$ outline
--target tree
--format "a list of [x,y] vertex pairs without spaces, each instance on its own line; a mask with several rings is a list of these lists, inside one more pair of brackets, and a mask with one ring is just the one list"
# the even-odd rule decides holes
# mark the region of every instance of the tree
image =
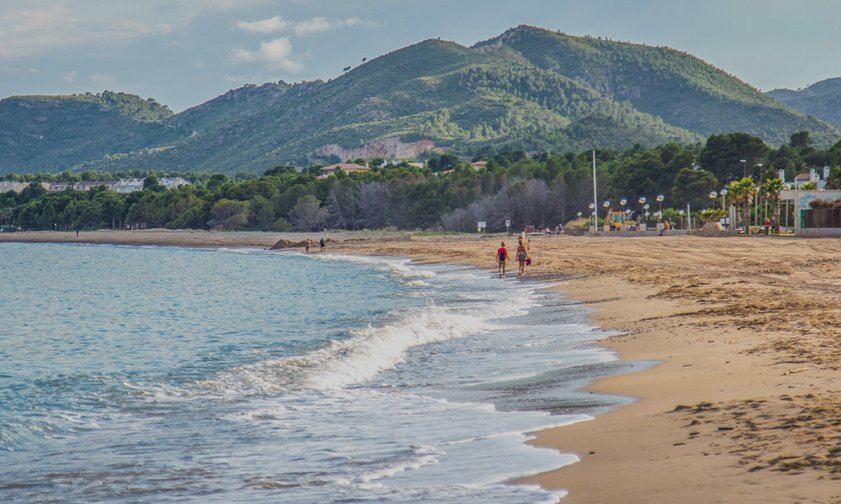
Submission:
[[274,207],[269,200],[262,196],[256,194],[250,201],[250,214],[249,223],[255,227],[262,230],[269,230],[274,223],[276,219]]
[[94,200],[98,203],[101,208],[102,218],[110,221],[112,229],[116,229],[118,221],[122,225],[122,218],[124,211],[124,203],[122,198],[118,194],[108,190],[99,192],[95,195]]
[[737,205],[742,205],[743,209],[743,216],[742,223],[745,227],[745,233],[750,234],[750,211],[751,201],[757,190],[751,177],[745,177],[739,180],[731,182],[727,187],[728,191],[727,195],[729,200]]
[[709,137],[700,155],[700,163],[703,168],[714,173],[719,180],[726,181],[740,178],[749,175],[745,170],[750,170],[767,155],[769,148],[761,139],[745,133],[727,133],[725,134],[713,135]]
[[154,175],[149,175],[143,179],[143,191],[150,190],[148,191],[158,192],[164,189],[160,184],[157,177]]
[[803,152],[810,150],[812,145],[812,140],[809,131],[802,131],[794,133],[790,137],[790,141],[789,146]]
[[705,223],[711,221],[717,221],[721,218],[726,217],[726,211],[719,209],[705,209],[698,213],[701,220]]
[[318,199],[311,195],[305,195],[299,199],[290,212],[289,219],[296,230],[303,231],[317,231],[322,229],[329,213],[326,208],[322,208]]
[[688,168],[684,168],[678,172],[674,180],[671,193],[676,204],[683,207],[687,204],[691,205],[691,208],[699,209],[709,204],[708,194],[718,187],[719,182],[713,173],[706,170],[695,170]]
[[358,199],[360,220],[362,227],[369,229],[378,229],[384,227],[388,224],[387,215],[389,191],[379,182],[369,182],[361,185],[359,189],[359,195]]
[[212,206],[210,213],[211,218],[207,223],[212,227],[220,227],[224,229],[239,229],[243,228],[247,225],[250,211],[250,206],[248,202],[235,200],[221,199]]
[[763,193],[765,197],[771,199],[774,205],[774,232],[779,234],[780,216],[780,193],[784,188],[783,182],[778,178],[773,178],[765,181],[762,188]]

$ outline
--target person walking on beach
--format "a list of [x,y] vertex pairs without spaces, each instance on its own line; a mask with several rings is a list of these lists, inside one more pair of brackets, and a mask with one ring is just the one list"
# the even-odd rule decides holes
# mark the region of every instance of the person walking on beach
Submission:
[[525,265],[528,258],[528,249],[524,240],[519,238],[516,254],[516,258],[518,262],[518,276],[523,276],[525,272]]
[[321,253],[323,253],[325,248],[325,239],[322,237],[319,242],[320,250]]
[[498,269],[499,277],[501,278],[505,277],[506,262],[508,258],[508,255],[506,247],[506,243],[503,241],[500,247],[497,252]]
[[307,237],[305,244],[305,251],[308,255],[312,244],[312,240],[308,238]]

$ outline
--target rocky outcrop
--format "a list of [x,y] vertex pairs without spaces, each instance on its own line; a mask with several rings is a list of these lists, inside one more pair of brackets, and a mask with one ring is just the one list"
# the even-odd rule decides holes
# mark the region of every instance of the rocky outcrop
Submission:
[[439,147],[432,140],[421,140],[407,143],[403,142],[397,137],[390,137],[368,143],[362,146],[354,148],[345,148],[336,144],[324,145],[312,153],[312,157],[324,158],[336,155],[339,159],[370,158],[376,157],[406,159],[414,158],[423,153],[430,152],[443,153],[446,149]]

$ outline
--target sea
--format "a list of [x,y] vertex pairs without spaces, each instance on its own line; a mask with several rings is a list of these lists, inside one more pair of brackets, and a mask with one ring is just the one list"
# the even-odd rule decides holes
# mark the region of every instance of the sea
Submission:
[[510,483],[512,479],[576,462],[576,455],[527,445],[536,430],[580,422],[629,399],[588,393],[582,388],[595,378],[629,371],[643,364],[623,361],[593,342],[610,334],[589,324],[585,307],[545,284],[463,266],[418,264],[404,258],[277,252],[255,249],[213,249],[66,244],[2,244],[0,255],[0,503],[554,503],[565,494]]

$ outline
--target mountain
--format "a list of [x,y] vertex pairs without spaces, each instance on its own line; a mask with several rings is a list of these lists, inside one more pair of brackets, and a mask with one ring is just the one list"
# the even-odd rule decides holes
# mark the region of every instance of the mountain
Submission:
[[792,109],[818,118],[836,127],[841,129],[841,77],[821,81],[802,90],[776,89],[766,94]]
[[[622,148],[635,144],[696,143],[713,133],[736,131],[752,133],[773,144],[785,143],[793,132],[808,130],[819,145],[834,141],[839,131],[820,120],[794,112],[754,88],[696,58],[675,50],[587,37],[576,37],[522,25],[472,47],[431,39],[382,55],[329,81],[306,82],[292,85],[282,82],[239,88],[178,114],[153,113],[155,101],[147,100],[151,110],[109,107],[87,95],[68,97],[18,97],[0,101],[0,141],[11,153],[0,155],[0,172],[66,168],[196,170],[229,172],[259,172],[282,163],[302,165],[361,157],[413,157],[430,150],[474,154],[506,149],[563,151],[593,148]],[[22,104],[50,103],[50,113],[21,117]],[[127,100],[139,106],[143,99]],[[50,123],[49,132],[38,128]],[[23,140],[33,134],[39,140]]]
[[145,100],[133,95],[105,91],[105,93],[62,96],[19,96],[0,100],[0,173],[12,171],[35,171],[56,172],[71,168],[92,159],[100,159],[130,151],[154,146],[182,135],[166,122],[175,115],[170,109],[150,99]]
[[831,143],[838,135],[837,131],[818,120],[793,113],[753,87],[689,54],[665,47],[655,47],[590,37],[576,37],[531,27],[518,27],[476,47],[512,48],[537,67],[567,76],[616,101],[628,101],[639,111],[659,117],[666,123],[706,136],[722,132],[745,132],[755,135],[772,144],[788,142],[791,133],[801,130],[809,130],[824,143]]

